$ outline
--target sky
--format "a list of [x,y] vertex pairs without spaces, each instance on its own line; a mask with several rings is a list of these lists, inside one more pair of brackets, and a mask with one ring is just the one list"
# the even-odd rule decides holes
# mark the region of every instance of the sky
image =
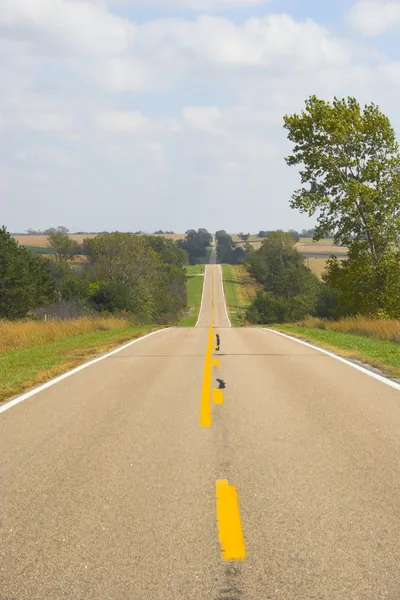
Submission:
[[291,149],[283,125],[283,115],[302,111],[306,98],[313,94],[330,101],[335,96],[355,96],[362,104],[374,102],[387,114],[400,137],[400,0],[0,0],[0,222],[13,232],[64,225],[72,231],[154,231],[160,229],[182,232],[190,228],[226,229],[231,232],[310,227],[315,221],[289,207],[290,196],[300,183],[296,168],[287,166],[284,159]]

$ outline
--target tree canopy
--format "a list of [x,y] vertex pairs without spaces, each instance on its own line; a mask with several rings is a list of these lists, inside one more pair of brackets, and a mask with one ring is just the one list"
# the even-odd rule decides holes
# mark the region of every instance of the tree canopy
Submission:
[[0,317],[12,319],[25,317],[28,311],[52,301],[54,292],[54,285],[51,275],[48,261],[34,255],[24,247],[19,245],[10,235],[3,226],[0,230]]
[[374,255],[380,254],[399,239],[400,221],[400,153],[394,130],[389,120],[375,104],[366,105],[363,111],[355,98],[340,99],[335,98],[331,104],[312,95],[306,102],[306,109],[300,114],[284,116],[284,126],[288,132],[288,139],[294,143],[293,153],[286,159],[288,165],[301,165],[300,171],[302,187],[293,194],[291,206],[312,215],[318,212],[318,224],[315,231],[315,239],[320,239],[329,234],[334,234],[336,240],[345,245],[357,245],[362,248],[366,247]]

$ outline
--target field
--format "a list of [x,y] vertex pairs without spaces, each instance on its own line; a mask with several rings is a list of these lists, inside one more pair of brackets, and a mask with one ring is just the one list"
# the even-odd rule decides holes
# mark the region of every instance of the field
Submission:
[[255,297],[258,290],[262,289],[262,286],[253,279],[242,265],[231,265],[223,264],[222,268],[226,301],[230,318],[233,326],[244,326],[244,309],[251,304]]
[[0,401],[4,400],[51,379],[102,353],[149,332],[155,328],[147,327],[132,327],[128,321],[121,319],[99,317],[90,319],[85,318],[74,321],[51,321],[38,323],[26,320],[13,322],[2,321],[0,335]]
[[[19,244],[27,246],[36,247],[49,247],[48,236],[44,235],[26,235],[24,236],[13,236]],[[81,244],[86,239],[97,237],[98,234],[71,234],[68,236],[77,242],[77,243]],[[184,239],[186,234],[157,234],[155,235],[164,237],[168,239],[177,240]]]
[[[44,235],[28,235],[24,236],[14,236],[17,242],[22,245],[36,247],[49,247],[48,236]],[[83,243],[84,239],[87,239],[96,237],[96,234],[78,235],[74,234],[69,236],[79,244]]]
[[203,287],[205,266],[203,265],[186,266],[188,282],[187,283],[188,305],[190,312],[181,319],[178,326],[189,327],[193,326],[197,323],[200,307]]
[[[325,257],[327,258],[332,255],[342,257],[346,256],[348,251],[346,247],[335,246],[332,239],[324,239],[314,243],[311,238],[300,238],[300,241],[295,245],[298,251],[308,257]],[[267,238],[260,238],[256,236],[250,236],[248,242],[256,249],[260,248],[263,241]],[[244,246],[245,242],[241,241],[237,235],[233,235],[232,238],[236,245],[237,246]]]

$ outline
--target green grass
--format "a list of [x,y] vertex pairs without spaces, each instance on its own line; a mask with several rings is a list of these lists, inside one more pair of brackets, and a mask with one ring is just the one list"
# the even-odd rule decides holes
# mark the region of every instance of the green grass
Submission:
[[199,265],[189,265],[185,266],[187,273],[188,276],[204,274],[205,270],[205,265],[201,264],[197,264]]
[[232,326],[237,327],[243,324],[239,315],[239,308],[238,283],[233,265],[223,264],[222,267],[225,295],[227,307]]
[[92,332],[75,336],[45,344],[16,350],[7,351],[0,354],[0,400],[4,400],[51,379],[75,367],[89,359],[131,340],[146,334],[155,329],[154,327],[128,327],[124,329]]
[[289,325],[277,325],[273,328],[308,341],[313,342],[322,347],[350,359],[355,359],[380,369],[391,377],[400,378],[400,344],[388,340],[384,340],[368,336],[353,334]]
[[44,255],[42,254],[54,255],[57,253],[56,252],[53,248],[49,247],[39,246],[33,246],[25,245],[23,246],[34,254]]
[[188,275],[187,280],[187,288],[188,306],[190,309],[190,313],[179,321],[178,325],[184,327],[192,327],[197,323],[200,307],[203,288],[205,265],[194,265],[186,267]]

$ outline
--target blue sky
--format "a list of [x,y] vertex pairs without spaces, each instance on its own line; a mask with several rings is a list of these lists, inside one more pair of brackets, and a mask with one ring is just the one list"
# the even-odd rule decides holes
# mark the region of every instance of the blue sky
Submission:
[[143,230],[170,229],[179,232],[192,227],[237,231],[310,226],[313,221],[289,208],[289,198],[300,182],[297,171],[287,167],[283,158],[291,151],[282,126],[283,114],[301,111],[305,98],[314,93],[326,99],[354,94],[362,103],[374,101],[387,113],[400,136],[400,46],[397,42],[400,29],[400,0],[77,0],[0,0],[0,199],[3,222],[12,232],[64,224],[72,230]]

